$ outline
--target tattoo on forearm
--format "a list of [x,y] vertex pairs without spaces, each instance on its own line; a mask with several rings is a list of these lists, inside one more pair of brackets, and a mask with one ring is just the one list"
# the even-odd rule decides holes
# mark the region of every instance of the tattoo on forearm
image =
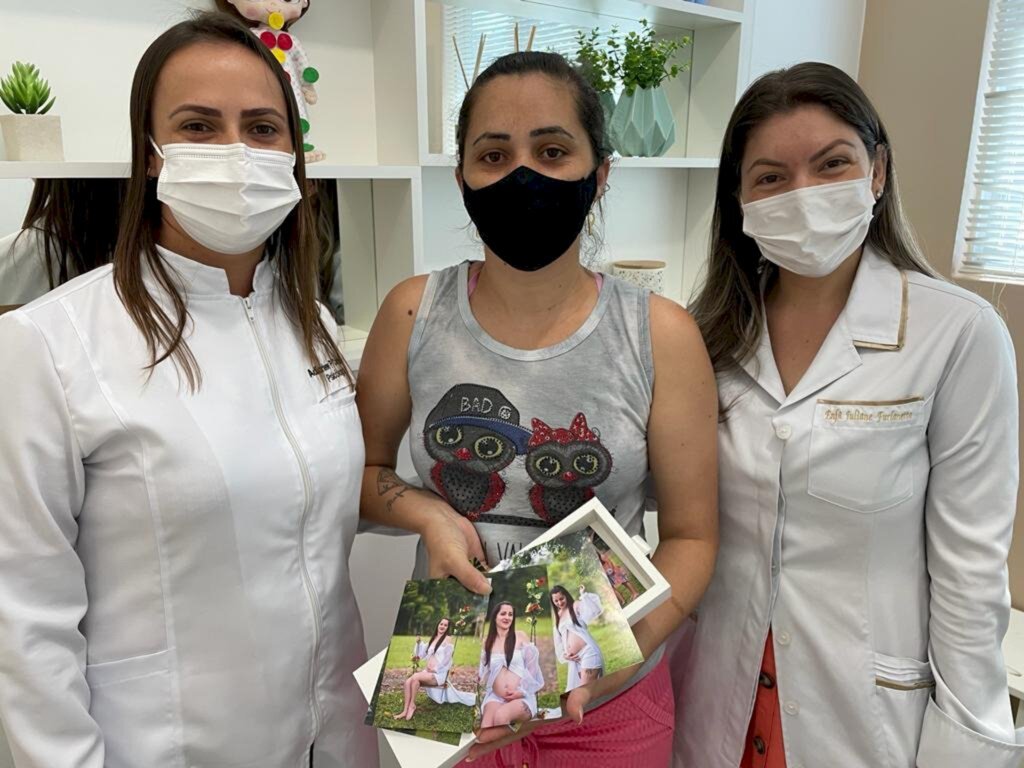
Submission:
[[395,503],[407,493],[412,488],[401,479],[394,470],[388,468],[384,468],[379,471],[377,482],[378,495],[383,497],[390,493],[394,492],[392,496],[387,500],[385,509],[388,514],[390,514]]

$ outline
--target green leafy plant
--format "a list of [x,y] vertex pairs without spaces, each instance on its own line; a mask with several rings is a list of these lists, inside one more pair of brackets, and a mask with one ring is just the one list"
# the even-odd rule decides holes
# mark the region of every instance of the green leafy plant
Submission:
[[[601,42],[601,31],[595,27],[589,34],[582,31],[577,32],[577,44],[576,63],[581,74],[598,93],[610,92],[614,89],[618,73],[618,62],[610,54],[606,44]],[[618,31],[613,27],[612,32],[613,40]]]
[[645,18],[640,21],[642,30],[629,32],[622,41],[614,37],[609,40],[610,57],[616,61],[616,70],[620,75],[626,93],[632,96],[637,88],[646,89],[658,88],[665,80],[673,79],[683,72],[689,70],[689,63],[668,65],[680,50],[690,45],[692,41],[690,37],[656,39],[654,30]]
[[12,73],[6,78],[0,79],[0,100],[15,114],[46,114],[54,104],[56,98],[51,96],[50,85],[40,76],[38,68],[33,65],[15,61],[12,67]]

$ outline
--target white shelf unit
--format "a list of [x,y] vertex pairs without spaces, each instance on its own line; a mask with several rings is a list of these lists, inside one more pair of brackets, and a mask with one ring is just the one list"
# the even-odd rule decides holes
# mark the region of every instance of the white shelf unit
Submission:
[[[705,258],[721,136],[735,100],[746,83],[748,40],[754,0],[716,0],[713,6],[679,0],[347,0],[343,3],[319,2],[295,29],[322,75],[319,103],[310,110],[315,144],[327,153],[329,161],[307,167],[310,178],[336,179],[339,185],[346,343],[360,347],[386,291],[406,277],[480,255],[452,177],[455,161],[439,148],[441,75],[439,68],[445,45],[440,23],[444,4],[497,12],[515,18],[568,23],[584,29],[634,26],[643,17],[667,35],[690,34],[692,70],[670,86],[680,139],[665,158],[616,158],[605,208],[604,247],[596,257],[599,262],[632,258],[661,258],[668,263],[667,296],[683,302]],[[209,0],[108,0],[102,18],[81,10],[79,0],[51,0],[13,11],[19,34],[7,42],[9,57],[36,62],[53,85],[64,124],[66,163],[0,163],[0,181],[51,177],[125,177],[128,172],[128,96],[135,63],[151,40],[194,7],[209,7]],[[82,60],[105,77],[81,77]]]
[[[683,52],[690,57],[691,70],[666,86],[677,124],[677,142],[663,158],[614,158],[604,216],[600,251],[590,260],[592,265],[606,267],[616,260],[655,259],[666,261],[666,296],[684,303],[691,294],[706,258],[721,141],[732,109],[747,82],[749,41],[754,0],[721,0],[714,6],[678,0],[415,0],[412,16],[417,26],[417,72],[419,111],[419,158],[423,170],[426,267],[434,269],[481,255],[451,177],[457,160],[444,147],[446,110],[442,96],[445,48],[452,45],[444,27],[444,7],[482,10],[507,16],[509,35],[518,19],[521,32],[530,24],[559,23],[582,29],[636,28],[640,19],[651,21],[660,36],[690,35],[693,44]],[[463,59],[473,59],[475,51],[462,51]]]

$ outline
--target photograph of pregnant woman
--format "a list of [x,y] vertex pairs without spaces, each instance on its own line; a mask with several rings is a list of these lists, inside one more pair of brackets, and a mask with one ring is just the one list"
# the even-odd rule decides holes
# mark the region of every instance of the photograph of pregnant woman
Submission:
[[558,682],[547,585],[547,571],[544,565],[491,574],[492,591],[479,664],[481,727],[512,725],[536,718],[556,718],[560,716]]
[[373,725],[391,729],[463,733],[471,731],[477,716],[477,662],[481,648],[480,637],[484,620],[486,598],[469,592],[453,579],[407,581],[376,698]]
[[555,641],[558,658],[568,665],[566,691],[571,690],[581,685],[592,682],[602,676],[604,669],[604,658],[598,645],[588,630],[590,622],[600,616],[603,611],[599,596],[586,591],[585,585],[580,585],[578,599],[574,599],[565,586],[557,585],[551,591],[551,600],[556,619]]
[[548,559],[547,568],[553,618],[552,627],[558,665],[559,690],[566,692],[644,660],[622,607],[591,538],[594,533],[585,531],[567,535],[546,545],[547,552],[537,555]]

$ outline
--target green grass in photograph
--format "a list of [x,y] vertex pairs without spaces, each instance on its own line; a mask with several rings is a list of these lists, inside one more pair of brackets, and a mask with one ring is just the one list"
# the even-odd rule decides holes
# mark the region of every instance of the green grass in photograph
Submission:
[[[472,731],[475,715],[475,707],[455,703],[439,704],[429,699],[426,690],[421,688],[416,697],[416,711],[411,721],[397,720],[391,716],[401,712],[404,706],[402,685],[413,672],[411,659],[416,637],[399,635],[392,638],[385,664],[384,678],[378,698],[374,724],[384,728],[465,733]],[[453,664],[449,672],[448,681],[462,691],[475,694],[481,644],[477,637],[458,637],[453,658]],[[426,671],[426,661],[422,660],[418,671]]]
[[[390,669],[407,667],[411,669],[411,659],[416,638],[412,636],[393,636],[385,663],[385,669]],[[453,666],[472,666],[474,670],[478,667],[481,645],[481,641],[475,637],[460,637],[457,642],[453,658]],[[430,641],[430,637],[422,637],[422,642],[426,643]],[[420,671],[425,669],[424,662],[420,663]],[[455,643],[455,638],[449,636],[449,642]]]
[[415,730],[438,731],[460,733],[467,733],[472,731],[475,713],[473,707],[457,704],[437,704],[422,694],[417,697],[417,708],[412,721],[397,721],[387,716],[401,711],[403,703],[403,695],[401,691],[381,693],[378,702],[377,724],[382,727],[405,729],[411,725]]

